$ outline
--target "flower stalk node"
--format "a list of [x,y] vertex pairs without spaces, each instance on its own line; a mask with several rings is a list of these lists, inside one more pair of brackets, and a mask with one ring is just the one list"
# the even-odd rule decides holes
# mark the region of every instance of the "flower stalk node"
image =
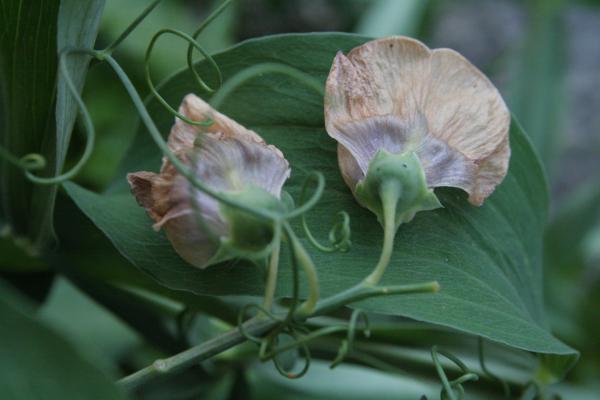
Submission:
[[391,153],[381,148],[369,164],[366,177],[356,185],[356,196],[359,202],[375,214],[382,226],[386,226],[386,218],[393,218],[395,230],[403,223],[411,221],[417,212],[431,210],[442,207],[432,189],[428,188],[424,172],[417,154],[413,152],[398,154]]
[[[270,253],[276,229],[276,225],[275,221],[262,219],[237,208],[225,204],[221,204],[220,209],[224,218],[229,224],[229,235],[225,242],[227,246],[245,253],[249,252],[254,253],[258,252],[261,253],[265,252]],[[277,198],[262,188],[255,186],[250,186],[241,192],[229,193],[226,196],[237,202],[240,202],[257,208],[266,209],[275,212],[283,212],[285,208],[284,204]]]

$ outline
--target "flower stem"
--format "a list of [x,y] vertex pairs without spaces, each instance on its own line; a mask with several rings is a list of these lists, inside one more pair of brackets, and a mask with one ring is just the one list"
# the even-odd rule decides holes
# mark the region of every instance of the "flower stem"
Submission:
[[[239,327],[166,359],[157,360],[152,364],[118,381],[119,385],[128,390],[132,390],[157,376],[171,373],[205,360],[247,340],[248,335],[261,336],[277,326],[279,321],[271,319],[255,318],[243,323],[243,330],[247,334],[243,335]],[[326,314],[342,306],[372,297],[396,294],[425,293],[431,293],[439,291],[439,284],[434,281],[424,283],[407,285],[384,287],[367,287],[364,282],[319,302],[310,316],[302,315],[297,316],[301,321],[313,316]]]
[[397,230],[396,219],[396,207],[400,193],[400,189],[395,182],[387,182],[387,184],[382,186],[380,193],[383,211],[383,220],[384,236],[382,249],[378,263],[370,275],[364,279],[365,284],[373,286],[377,285],[381,279],[390,261],[393,250],[395,234]]
[[267,278],[263,303],[263,307],[267,310],[271,310],[275,293],[277,281],[279,260],[280,250],[280,241],[281,240],[277,239],[274,245],[269,263],[267,274]]
[[[193,365],[209,358],[245,341],[246,337],[241,332],[239,328],[235,328],[223,334],[168,358],[156,360],[150,365],[118,381],[118,384],[127,390],[132,390],[140,386],[155,377],[161,375],[165,375]],[[260,318],[255,318],[244,323],[245,331],[256,336],[264,333],[273,328],[277,322],[273,320]]]
[[308,297],[305,301],[296,312],[301,316],[307,316],[313,313],[319,299],[319,283],[316,268],[310,256],[291,228],[288,223],[284,223],[284,228],[292,249],[292,255],[296,260],[296,261],[302,268],[308,281],[309,293]]

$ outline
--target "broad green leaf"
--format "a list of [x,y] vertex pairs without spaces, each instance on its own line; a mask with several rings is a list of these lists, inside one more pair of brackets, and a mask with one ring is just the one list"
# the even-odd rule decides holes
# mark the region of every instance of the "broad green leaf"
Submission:
[[[42,2],[0,0],[1,13],[0,50],[0,126],[2,130],[0,145],[17,157],[30,153],[40,153],[47,159],[46,168],[36,172],[42,176],[54,176],[62,170],[77,111],[72,97],[67,93],[65,83],[62,78],[57,78],[58,51],[70,46],[81,47],[92,46],[97,35],[98,23],[104,0],[97,0],[84,2],[73,0]],[[30,183],[20,170],[1,160],[0,165],[0,191],[3,195],[0,210],[0,226],[7,225],[12,233],[30,253],[36,254],[44,250],[53,239],[53,212],[57,186],[37,186]],[[68,59],[68,68],[75,84],[81,89],[89,60],[85,57]]]
[[[546,232],[544,245],[546,265],[546,298],[548,302],[551,325],[560,337],[575,343],[583,355],[596,354],[596,358],[584,356],[574,372],[577,376],[586,375],[585,370],[597,362],[597,345],[600,332],[600,321],[597,317],[598,312],[600,279],[597,273],[598,258],[594,258],[594,252],[600,251],[600,243],[594,243],[594,238],[600,228],[600,187],[594,182],[579,189],[556,213]],[[552,374],[560,376],[560,371]]]
[[70,343],[32,316],[28,306],[12,289],[0,281],[0,315],[2,315],[2,324],[0,328],[0,397],[5,400],[32,400],[95,399],[99,400],[110,399],[116,400],[125,398],[109,378],[90,361],[79,353]]
[[[98,32],[99,22],[104,6],[105,0],[82,1],[76,0],[62,0],[59,11],[57,45],[59,52],[68,47],[93,47]],[[64,79],[59,73],[57,87],[56,114],[57,151],[56,174],[60,173],[64,163],[78,109],[74,99],[68,90]],[[89,56],[73,55],[67,59],[67,65],[71,78],[78,89],[82,89],[90,60]]]
[[[47,258],[50,267],[60,272],[78,285],[80,289],[109,309],[113,308],[126,322],[132,319],[140,321],[140,309],[135,305],[137,298],[158,298],[155,303],[177,304],[180,310],[184,305],[190,310],[215,316],[234,324],[237,320],[237,306],[211,296],[199,296],[187,291],[173,290],[159,284],[150,276],[127,261],[115,248],[108,239],[79,209],[67,196],[59,193],[56,210],[56,231],[60,241],[60,248]],[[100,293],[96,290],[106,286],[112,287],[121,292],[118,297],[104,289]],[[124,292],[129,292],[132,299],[116,299],[123,296]],[[148,331],[153,327],[146,324],[141,332]],[[122,308],[125,303],[131,303],[129,307]],[[79,284],[87,281],[87,285]]]
[[[529,142],[516,122],[511,127],[512,155],[509,174],[494,194],[479,208],[468,205],[465,194],[457,190],[445,189],[436,191],[445,208],[417,215],[414,221],[401,227],[397,237],[393,260],[382,284],[398,284],[438,280],[443,288],[439,294],[380,298],[360,303],[357,307],[376,312],[404,316],[461,330],[515,347],[540,353],[573,354],[573,350],[554,338],[547,328],[542,297],[541,241],[547,208],[547,187],[542,168]],[[308,222],[318,237],[325,238],[330,227],[329,223],[338,210],[347,210],[352,218],[353,246],[349,253],[325,254],[310,250],[319,270],[322,295],[329,296],[356,284],[368,274],[377,260],[382,238],[381,229],[372,214],[357,205],[341,178],[337,165],[336,144],[324,131],[322,98],[299,82],[280,75],[263,74],[237,89],[225,102],[222,111],[259,133],[282,150],[292,165],[292,176],[284,188],[296,197],[307,173],[315,169],[324,172],[328,187],[320,203],[309,215]],[[159,169],[161,156],[142,127],[111,189],[103,194],[96,194],[70,183],[64,186],[77,204],[110,239],[119,251],[134,264],[168,287],[209,295],[244,294],[261,295],[263,272],[256,267],[240,262],[199,270],[188,265],[179,258],[163,234],[152,231],[151,222],[129,192],[124,176],[127,171]],[[347,51],[365,41],[363,37],[341,34],[304,34],[275,36],[247,41],[215,57],[226,78],[251,65],[263,62],[278,62],[293,66],[324,82],[334,55],[339,50]],[[184,95],[195,90],[187,70],[175,75],[162,85],[161,92],[171,104],[177,105]],[[148,107],[161,131],[167,133],[174,119],[155,100],[149,100]],[[279,283],[279,296],[291,294],[291,271],[284,257]],[[200,70],[209,76],[207,65],[200,64]]]
[[48,325],[63,335],[77,348],[93,356],[96,363],[116,376],[119,374],[117,362],[126,352],[138,344],[139,336],[125,324],[64,278],[57,278],[48,299],[38,311],[38,316]]
[[[41,3],[32,1],[0,0],[0,80],[0,95],[4,110],[0,110],[0,145],[15,156],[20,157],[32,152],[44,154],[48,162],[46,168],[38,173],[46,176],[54,174],[54,95],[57,61],[56,43],[59,2],[55,1]],[[35,186],[29,183],[20,170],[0,159],[0,194],[1,200],[0,225],[8,225],[14,237],[19,237],[31,253],[35,253],[52,239],[52,207],[56,188]]]

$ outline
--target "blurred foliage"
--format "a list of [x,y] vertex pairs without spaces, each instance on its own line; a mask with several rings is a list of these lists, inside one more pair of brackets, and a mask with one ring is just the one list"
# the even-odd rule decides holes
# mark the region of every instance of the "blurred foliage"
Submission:
[[393,35],[399,35],[414,36],[418,33],[426,10],[428,5],[428,0],[405,0],[401,1],[393,0],[373,0],[362,15],[354,31],[368,37],[381,37]]
[[[63,351],[51,354],[55,361],[89,356],[95,363],[75,361],[82,371],[90,369],[105,382],[105,373],[126,374],[189,344],[215,334],[215,324],[206,320],[209,315],[235,324],[237,301],[217,301],[163,288],[124,259],[113,246],[64,196],[58,197],[57,230],[61,241],[58,251],[43,259],[30,257],[6,238],[0,239],[0,276],[13,287],[2,291],[2,311],[3,324],[9,319],[22,332],[38,337],[30,343],[44,343],[44,347],[27,347],[37,365],[29,366],[20,359],[9,367],[42,371],[45,346]],[[439,382],[431,380],[433,371],[425,348],[413,349],[436,341],[456,350],[476,368],[473,344],[444,331],[436,333],[431,325],[422,330],[399,329],[398,320],[390,319],[393,329],[375,329],[376,337],[389,345],[379,348],[357,345],[359,349],[389,362],[394,368],[412,371],[378,372],[356,359],[332,372],[319,360],[304,380],[286,381],[273,373],[272,365],[255,365],[247,360],[248,349],[238,349],[226,357],[153,383],[134,395],[141,399],[226,399],[241,398],[270,399],[403,398],[417,399],[424,393],[432,399],[439,395]],[[575,190],[563,207],[556,210],[547,231],[545,245],[546,297],[551,325],[559,337],[582,352],[582,358],[564,383],[554,387],[567,400],[595,400],[600,390],[600,317],[600,189],[597,183]],[[502,0],[529,13],[524,39],[510,44],[497,63],[511,66],[508,102],[530,134],[550,173],[560,167],[554,163],[564,146],[567,39],[563,16],[573,4],[600,5],[598,0],[563,1],[557,0]],[[242,39],[281,32],[324,30],[356,31],[369,35],[409,34],[427,38],[439,15],[432,12],[440,1],[342,0],[240,0],[204,32],[199,41],[211,52],[220,51]],[[99,135],[94,154],[77,181],[85,186],[100,191],[111,181],[135,131],[137,115],[120,85],[106,66],[98,65],[91,68],[83,93]],[[164,1],[120,48],[116,55],[141,93],[148,93],[143,78],[143,53],[152,34],[162,27],[175,27],[191,33],[217,2]],[[107,0],[97,47],[111,42],[148,2],[141,0],[129,1]],[[152,61],[153,77],[159,82],[184,65],[185,43],[166,36],[158,45]],[[520,375],[510,365],[513,355],[503,348],[490,349],[493,370]],[[177,325],[185,305],[190,309],[195,328],[183,337]],[[75,133],[67,168],[83,148],[82,135]],[[493,399],[491,394],[477,395],[477,384],[467,387],[472,399]],[[331,342],[318,344],[320,356],[330,357]],[[31,304],[13,291],[15,287],[39,304]],[[0,360],[0,376],[7,370],[3,360],[11,360],[4,353]],[[79,373],[57,369],[51,372],[62,382],[61,372]],[[527,366],[533,360],[525,358],[516,363]],[[25,336],[18,336],[11,342],[18,346]],[[0,337],[8,332],[0,326]],[[57,270],[64,278],[54,279]],[[203,314],[203,322],[194,320]]]
[[33,309],[24,299],[4,282],[0,279],[0,313],[3,325],[0,331],[0,397],[7,400],[21,400],[38,399],[57,400],[64,399],[66,393],[76,399],[123,399],[124,397],[113,381],[93,360],[90,353],[78,350],[66,339],[55,332],[34,315]]
[[545,165],[547,172],[552,175],[559,148],[559,144],[566,126],[564,115],[566,105],[565,98],[566,55],[565,16],[565,2],[561,0],[527,0],[527,8],[529,20],[525,40],[513,56],[512,64],[514,68],[509,86],[508,102],[512,111],[519,119],[528,133]]
[[[47,160],[38,173],[54,174],[56,137],[54,129],[54,91],[57,67],[57,21],[59,13],[59,1],[42,8],[31,2],[22,3],[12,0],[1,0],[0,5],[2,12],[2,27],[0,33],[0,145],[4,150],[18,159],[30,153],[41,153]],[[32,255],[38,254],[55,239],[52,226],[52,211],[56,187],[34,185],[24,178],[22,171],[3,157],[0,162],[0,228],[18,239],[18,243]]]

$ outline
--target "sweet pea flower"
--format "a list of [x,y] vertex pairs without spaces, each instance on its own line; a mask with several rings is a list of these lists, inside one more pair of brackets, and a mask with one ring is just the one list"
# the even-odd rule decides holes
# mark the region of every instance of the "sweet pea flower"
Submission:
[[480,206],[506,175],[510,156],[509,137],[510,114],[499,92],[481,72],[457,52],[447,49],[431,50],[419,41],[405,37],[391,37],[365,43],[344,55],[341,51],[335,56],[326,84],[325,107],[325,121],[328,134],[338,142],[338,160],[343,178],[360,204],[372,210],[383,224],[385,197],[395,198],[399,206],[395,214],[396,226],[413,218],[416,212],[441,207],[433,192],[433,187],[458,187],[468,193],[468,202]]
[[[283,185],[291,173],[288,162],[277,148],[267,144],[259,135],[213,109],[197,96],[190,94],[183,99],[179,112],[191,120],[212,120],[213,124],[207,127],[191,125],[177,118],[171,130],[167,143],[170,150],[180,161],[194,172],[196,178],[209,188],[222,194],[226,197],[251,206],[279,211],[282,204],[280,200]],[[159,173],[142,171],[128,174],[127,178],[133,193],[138,202],[155,222],[153,226],[156,231],[163,229],[175,250],[184,260],[196,267],[202,268],[236,256],[236,250],[252,252],[267,248],[272,239],[272,226],[247,213],[222,204],[217,200],[194,187],[185,177],[178,173],[174,165],[165,157]]]

